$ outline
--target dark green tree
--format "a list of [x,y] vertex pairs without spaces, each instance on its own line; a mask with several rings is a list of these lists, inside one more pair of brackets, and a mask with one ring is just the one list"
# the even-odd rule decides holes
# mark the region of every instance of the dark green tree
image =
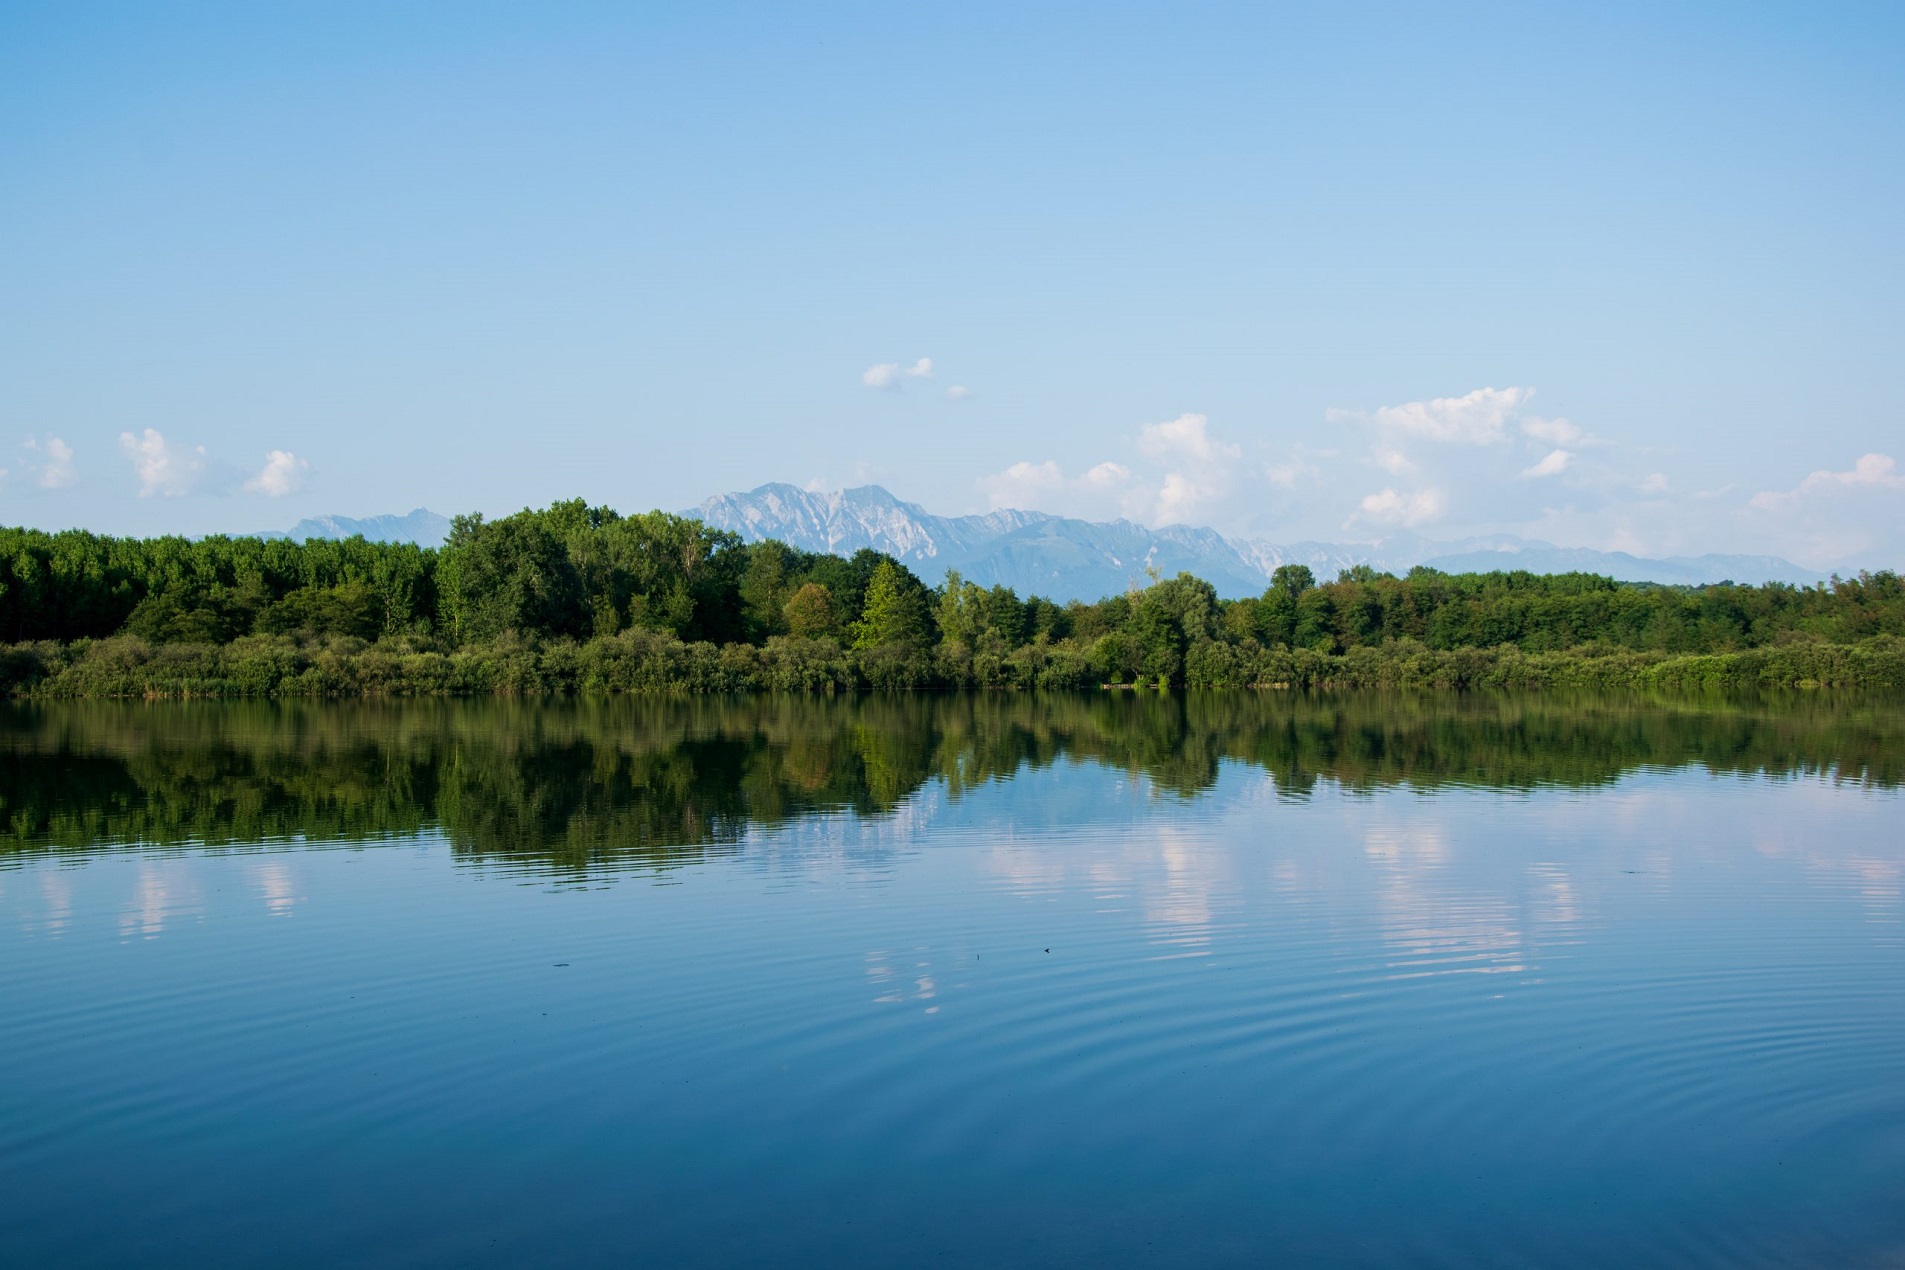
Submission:
[[1300,564],[1284,564],[1276,568],[1272,574],[1272,587],[1288,596],[1293,600],[1316,585],[1313,571],[1308,566]]

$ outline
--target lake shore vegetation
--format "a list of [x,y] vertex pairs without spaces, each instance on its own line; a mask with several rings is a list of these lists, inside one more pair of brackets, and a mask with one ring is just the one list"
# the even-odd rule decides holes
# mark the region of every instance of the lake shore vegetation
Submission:
[[1304,565],[1281,566],[1261,596],[1227,601],[1197,577],[1135,577],[1124,594],[1065,604],[947,575],[934,586],[896,559],[865,549],[848,558],[757,542],[664,512],[627,516],[577,500],[497,519],[458,517],[443,549],[355,540],[116,538],[77,531],[0,530],[0,689],[11,697],[112,698],[783,692],[987,688],[1534,689],[1840,687],[1905,688],[1905,584],[1889,570],[1802,588],[1784,584],[1678,587],[1622,583],[1597,575],[1512,572],[1452,575],[1418,567],[1401,578],[1360,566],[1321,582]]

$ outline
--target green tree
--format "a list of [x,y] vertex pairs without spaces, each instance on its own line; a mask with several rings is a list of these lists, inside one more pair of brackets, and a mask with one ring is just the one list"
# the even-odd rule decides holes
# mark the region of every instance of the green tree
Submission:
[[786,630],[791,634],[804,637],[816,637],[833,632],[836,622],[832,597],[827,588],[819,583],[805,583],[789,597],[783,609],[783,619]]
[[738,593],[748,638],[757,643],[789,629],[784,611],[789,599],[788,577],[791,551],[779,542],[768,540],[743,548],[747,564],[740,574]]
[[858,649],[886,646],[916,647],[926,645],[930,633],[925,592],[911,574],[888,559],[877,566],[867,584],[861,618],[854,626],[853,646]]
[[1297,564],[1284,564],[1276,568],[1272,574],[1272,584],[1273,588],[1286,594],[1293,600],[1316,586],[1314,574],[1308,566]]
[[582,633],[585,623],[583,582],[564,542],[538,513],[529,510],[491,523],[478,514],[456,517],[441,560],[445,599],[452,635],[463,641],[487,640],[508,631],[562,635]]

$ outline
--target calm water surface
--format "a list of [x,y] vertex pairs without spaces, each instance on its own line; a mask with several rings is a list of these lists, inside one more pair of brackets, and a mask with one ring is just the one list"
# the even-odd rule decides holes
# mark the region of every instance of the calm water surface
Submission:
[[1885,702],[1135,696],[611,703],[9,707],[0,725],[0,1263],[21,1266],[664,1264],[1891,1266],[1905,1264],[1905,710]]

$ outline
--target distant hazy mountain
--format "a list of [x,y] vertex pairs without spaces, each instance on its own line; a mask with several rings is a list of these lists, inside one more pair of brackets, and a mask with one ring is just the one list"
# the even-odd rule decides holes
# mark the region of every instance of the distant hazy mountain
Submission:
[[392,542],[407,542],[430,547],[440,546],[447,538],[450,527],[449,518],[419,507],[406,515],[383,515],[359,519],[330,515],[308,518],[297,523],[286,536],[293,539],[344,539],[360,535],[371,541]]
[[949,568],[982,585],[1005,584],[1021,591],[1059,598],[1097,598],[1146,583],[1148,568],[1170,575],[1185,569],[1206,578],[1226,594],[1256,594],[1264,588],[1265,576],[1259,564],[1214,530],[1174,527],[1155,532],[1127,521],[1094,523],[1017,510],[951,518],[935,516],[875,485],[822,494],[784,484],[769,484],[749,492],[714,497],[686,513],[755,541],[772,537],[807,550],[847,554],[868,547],[891,554],[929,581],[937,583]]
[[955,568],[969,580],[1059,599],[1094,599],[1145,583],[1150,570],[1167,577],[1184,570],[1210,581],[1225,598],[1259,594],[1279,564],[1305,563],[1323,580],[1356,563],[1400,573],[1420,563],[1450,572],[1524,569],[1541,573],[1587,571],[1627,580],[1691,585],[1719,581],[1812,583],[1818,576],[1775,556],[1713,556],[1648,560],[1621,553],[1564,548],[1505,535],[1442,543],[1406,533],[1369,543],[1302,542],[1286,545],[1230,538],[1209,529],[1173,525],[1154,530],[1122,519],[1102,524],[1013,509],[962,517],[937,517],[877,486],[818,493],[785,484],[768,484],[749,492],[719,495],[684,513],[739,534],[749,542],[773,537],[804,549],[849,555],[865,546],[887,552],[933,583]]

